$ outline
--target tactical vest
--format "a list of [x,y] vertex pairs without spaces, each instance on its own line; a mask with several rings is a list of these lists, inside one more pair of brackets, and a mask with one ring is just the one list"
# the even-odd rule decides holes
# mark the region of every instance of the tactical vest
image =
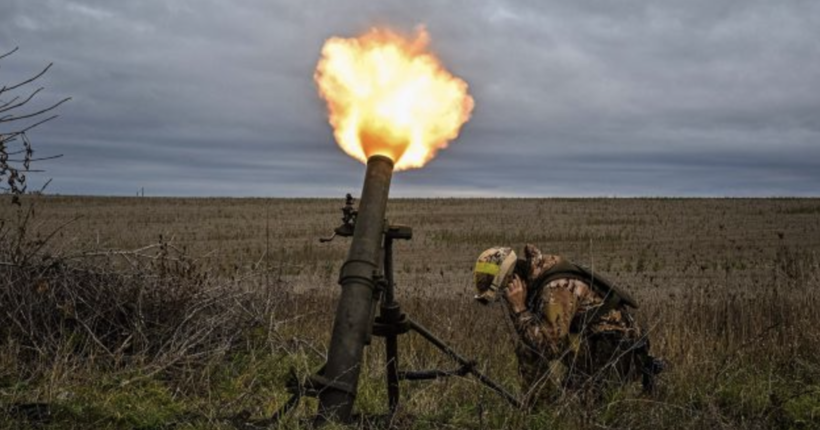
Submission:
[[[613,283],[583,266],[572,263],[561,257],[558,257],[558,263],[535,278],[528,287],[527,300],[527,308],[539,315],[543,310],[542,295],[543,288],[552,281],[566,278],[579,280],[586,283],[597,294],[603,299],[602,305],[589,310],[583,315],[573,317],[573,325],[578,325],[577,321],[590,324],[613,309],[625,306],[633,308],[638,308],[636,301],[625,291],[619,288]],[[520,259],[517,268],[526,266],[526,261]],[[575,332],[581,331],[577,327],[573,327]]]

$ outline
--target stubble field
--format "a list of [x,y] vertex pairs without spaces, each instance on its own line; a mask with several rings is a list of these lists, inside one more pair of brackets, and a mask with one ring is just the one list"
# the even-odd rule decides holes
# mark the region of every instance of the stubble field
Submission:
[[[6,428],[231,428],[267,417],[288,398],[284,386],[291,368],[301,377],[317,370],[323,362],[339,289],[336,279],[350,242],[344,238],[319,244],[340,223],[342,199],[225,199],[48,197],[29,197],[19,209],[4,202],[0,208],[0,417]],[[478,252],[493,245],[508,245],[520,250],[527,242],[595,268],[628,289],[640,303],[637,318],[650,330],[653,352],[671,363],[656,394],[646,397],[634,386],[613,392],[591,405],[571,396],[526,415],[468,378],[402,384],[403,405],[396,417],[386,418],[382,344],[377,338],[368,349],[358,397],[359,426],[414,428],[817,428],[820,416],[820,199],[395,199],[388,204],[389,222],[413,226],[414,239],[395,244],[397,295],[405,311],[466,355],[477,359],[479,367],[513,391],[518,391],[512,329],[499,306],[487,309],[471,302],[471,271]],[[403,368],[453,367],[449,360],[411,334],[399,340]],[[309,399],[279,426],[303,427],[316,405]]]

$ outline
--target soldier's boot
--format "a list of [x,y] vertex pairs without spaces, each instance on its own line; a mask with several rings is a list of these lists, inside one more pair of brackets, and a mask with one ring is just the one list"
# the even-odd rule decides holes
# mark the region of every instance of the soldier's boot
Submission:
[[641,369],[643,389],[644,393],[651,394],[655,391],[656,385],[656,376],[665,370],[668,364],[663,360],[647,354],[643,360],[643,364]]

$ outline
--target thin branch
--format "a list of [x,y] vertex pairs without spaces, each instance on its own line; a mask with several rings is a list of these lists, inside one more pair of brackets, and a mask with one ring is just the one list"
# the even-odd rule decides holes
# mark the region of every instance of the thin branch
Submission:
[[[59,117],[60,116],[56,114],[51,116],[32,124],[21,130],[8,133],[3,136],[3,143],[10,143],[16,141],[17,137],[23,136],[25,141],[25,133],[36,127]],[[2,118],[0,118],[0,122],[2,122]]]
[[[43,193],[48,186],[49,186],[52,181],[53,178],[49,178],[41,187],[39,191],[41,193]],[[36,171],[39,172],[43,172],[41,171]],[[31,171],[30,169],[29,171]]]
[[8,52],[4,54],[0,55],[0,60],[9,56],[15,53],[19,48],[20,47],[15,47],[15,48]]
[[143,256],[142,252],[157,248],[161,246],[161,244],[153,244],[145,246],[132,250],[114,250],[91,252],[85,252],[78,254],[70,255],[63,257],[69,259],[85,257],[108,256],[120,255]]
[[77,221],[84,216],[80,215],[62,224],[56,228],[41,241],[33,250],[26,254],[22,260],[21,265],[25,266],[26,262],[43,248],[57,233],[67,226]]
[[19,132],[20,133],[24,135],[27,132],[36,127],[59,117],[60,116],[56,114],[51,116],[37,122],[33,124],[28,126]]
[[[42,173],[46,172],[46,170],[40,169],[28,169],[23,171],[26,173]],[[0,187],[0,189],[8,191],[10,189],[6,187]]]
[[24,81],[12,86],[8,87],[4,87],[3,91],[9,91],[13,90],[30,83],[38,79],[46,73],[53,65],[53,63],[49,63],[43,70],[34,76]]
[[19,96],[15,96],[7,102],[3,103],[5,104],[0,105],[0,110],[4,109],[7,106],[13,103],[20,98]]
[[[52,156],[38,158],[18,159],[8,159],[7,162],[21,163],[27,161],[32,162],[39,161],[43,161],[55,159],[60,158],[64,155],[63,154],[60,154]],[[26,169],[26,172],[33,172],[33,170]]]
[[[67,101],[71,100],[71,97],[67,97],[63,99],[47,108],[28,114],[20,116],[7,116],[0,119],[0,123],[10,122],[17,121],[41,115],[55,109]],[[45,121],[52,119],[54,118],[50,118]]]
[[111,350],[97,337],[92,329],[80,318],[74,319],[84,328],[94,342],[106,352],[111,358],[116,358],[115,354],[111,352]]
[[18,103],[9,105],[20,97],[18,96],[14,97],[11,101],[7,103],[0,107],[0,113],[17,108],[22,107],[30,101],[40,92],[45,88],[40,87],[34,91],[27,97]]

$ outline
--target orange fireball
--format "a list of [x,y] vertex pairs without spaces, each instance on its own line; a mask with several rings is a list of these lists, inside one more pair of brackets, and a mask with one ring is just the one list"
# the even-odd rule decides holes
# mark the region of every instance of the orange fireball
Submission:
[[450,74],[427,48],[429,37],[425,29],[420,29],[411,41],[387,29],[372,29],[358,38],[347,39],[335,37],[326,41],[314,75],[321,97],[326,100],[329,111],[329,121],[333,128],[336,141],[347,154],[364,162],[372,155],[386,155],[394,161],[396,170],[401,170],[421,167],[457,136],[462,125],[468,121],[474,105],[472,97],[468,94],[466,82]]

